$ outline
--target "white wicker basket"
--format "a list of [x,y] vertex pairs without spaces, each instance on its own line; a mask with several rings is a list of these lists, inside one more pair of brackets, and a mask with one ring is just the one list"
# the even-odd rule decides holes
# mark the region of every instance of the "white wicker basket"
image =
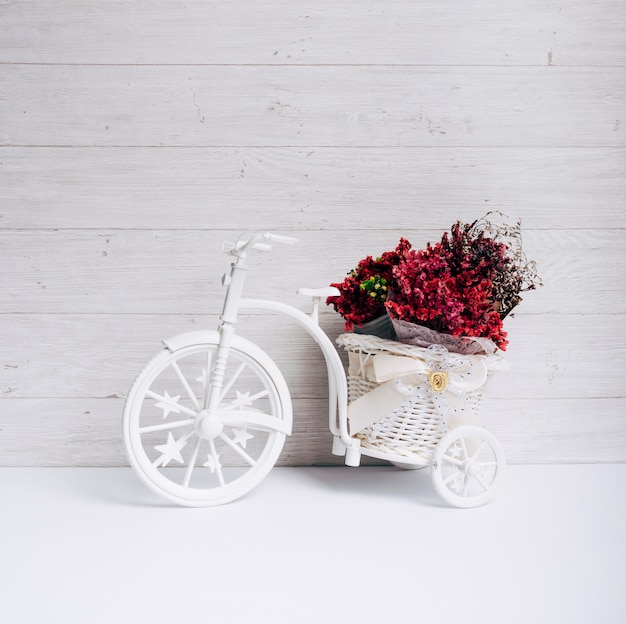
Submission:
[[[354,437],[360,439],[361,447],[366,454],[381,458],[388,458],[395,463],[406,460],[407,465],[425,465],[429,463],[436,446],[447,429],[447,423],[436,404],[430,391],[426,390],[418,393],[389,413],[376,415],[377,422],[355,433]],[[362,372],[368,359],[377,354],[386,352],[395,355],[401,355],[426,361],[429,355],[428,349],[363,334],[348,333],[340,335],[337,339],[337,343],[358,358],[359,366],[350,368],[348,375],[348,401],[351,403],[380,385],[366,377]],[[478,414],[482,403],[486,382],[481,387],[465,396],[465,412],[475,418]],[[502,367],[502,358],[498,355],[475,356],[484,360],[488,370]],[[449,357],[452,362],[461,360],[462,356],[450,353]]]

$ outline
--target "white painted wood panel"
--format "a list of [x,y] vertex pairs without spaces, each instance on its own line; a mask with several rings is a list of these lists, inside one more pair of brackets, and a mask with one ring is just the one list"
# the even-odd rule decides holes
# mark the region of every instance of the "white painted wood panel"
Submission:
[[[488,397],[484,406],[482,422],[500,440],[510,464],[529,463],[626,462],[626,432],[623,400],[610,398],[537,400],[530,398],[513,399]],[[0,422],[2,433],[2,450],[0,466],[112,466],[127,465],[121,438],[120,415],[124,406],[122,399],[95,399],[91,398],[61,399],[4,399]],[[332,440],[326,424],[326,403],[322,399],[294,399],[294,433],[287,439],[279,465],[340,465],[342,460],[331,455]],[[364,457],[364,463],[377,463]]]
[[[0,292],[0,306],[6,312],[66,313],[70,312],[99,313],[109,312],[130,313],[185,314],[220,313],[223,293],[219,282],[229,263],[228,257],[221,252],[222,241],[236,239],[241,230],[62,230],[0,231],[0,248],[4,250],[5,286]],[[563,230],[528,230],[523,233],[528,256],[537,260],[545,285],[540,291],[528,293],[519,309],[519,314],[557,313],[561,314],[626,313],[626,256],[623,252],[624,229],[567,229]],[[356,228],[348,229],[316,231],[289,229],[290,233],[300,239],[298,246],[275,248],[271,255],[258,254],[250,268],[247,286],[249,296],[276,296],[291,304],[302,304],[294,292],[301,286],[323,286],[343,279],[362,257],[396,247],[402,234],[418,249],[440,238],[442,231],[415,228],[420,214],[395,213],[391,208],[384,215],[400,229],[380,231]],[[474,221],[482,213],[458,213]]]
[[[135,376],[155,353],[162,348],[161,340],[182,332],[216,328],[217,316],[122,314],[41,314],[37,315],[11,315],[3,320],[6,335],[0,341],[3,360],[0,370],[0,396],[15,398],[40,397],[63,398],[100,398],[125,396]],[[506,325],[511,343],[506,351],[510,371],[493,376],[487,394],[496,398],[552,400],[560,397],[589,399],[607,397],[623,400],[623,380],[626,376],[626,338],[623,331],[624,315],[522,314],[508,320]],[[321,354],[311,339],[296,326],[277,317],[260,315],[243,317],[240,323],[240,333],[258,344],[272,356],[283,370],[293,396],[300,398],[316,398],[327,396],[326,371]],[[321,324],[332,338],[343,332],[343,325],[335,316],[325,315]]]
[[0,129],[0,145],[267,146],[612,146],[624,146],[626,134],[622,121],[626,100],[626,67],[587,68],[470,67],[280,66],[232,66],[4,65],[0,74],[0,117],[5,121]]
[[[12,229],[70,228],[93,229],[234,229],[233,213],[237,213],[239,222],[252,229],[281,229],[343,230],[347,228],[439,230],[459,218],[474,218],[492,208],[522,219],[524,228],[569,229],[626,227],[626,148],[503,147],[495,148],[412,148],[408,147],[308,148],[76,148],[0,147],[3,193],[0,197],[0,227]],[[207,233],[207,243],[220,236]]]
[[[493,378],[488,393],[483,422],[502,440],[509,462],[626,461],[626,253],[626,141],[626,43],[622,31],[626,10],[624,2],[473,0],[468,3],[399,0],[296,3],[287,0],[210,2],[24,0],[0,5],[0,465],[119,465],[125,463],[119,430],[123,398],[134,377],[165,336],[213,324],[221,303],[218,283],[226,261],[218,246],[243,230],[273,229],[299,236],[300,246],[261,257],[251,276],[249,295],[282,291],[286,302],[302,305],[293,293],[297,287],[338,281],[360,257],[392,247],[403,234],[420,248],[458,219],[469,221],[494,208],[523,219],[527,253],[538,261],[545,288],[527,296],[516,318],[508,320],[510,372]],[[285,465],[333,462],[327,428],[323,361],[308,338],[270,316],[252,315],[247,330],[283,366],[295,398],[296,428],[280,461]],[[342,322],[328,309],[321,319],[331,337],[342,331]]]
[[270,2],[182,1],[108,0],[105,7],[97,0],[77,3],[70,0],[23,0],[0,5],[0,58],[1,62],[143,64],[305,64],[536,65],[614,65],[626,62],[623,40],[624,3],[619,0],[569,0],[565,3],[548,0],[474,0],[458,4],[432,0],[357,0],[302,2],[275,0]]

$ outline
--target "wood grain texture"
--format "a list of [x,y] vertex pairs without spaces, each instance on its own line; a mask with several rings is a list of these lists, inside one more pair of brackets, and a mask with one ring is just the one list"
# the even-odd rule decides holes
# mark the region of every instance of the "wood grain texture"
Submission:
[[[95,314],[91,315],[38,315],[10,315],[2,320],[8,333],[0,342],[3,358],[0,369],[0,394],[6,397],[99,398],[124,397],[135,375],[162,346],[161,340],[176,334],[199,329],[215,329],[217,316]],[[626,341],[622,329],[625,315],[521,314],[506,323],[511,343],[506,353],[510,371],[493,376],[487,394],[497,398],[550,400],[559,397],[592,399],[606,397],[618,399],[623,397],[623,380],[626,375]],[[299,398],[318,398],[327,396],[326,371],[321,353],[311,339],[296,326],[273,316],[242,316],[239,329],[242,335],[259,344],[281,367],[290,386],[292,395]],[[333,315],[322,318],[322,325],[332,338],[343,331],[342,323]]]
[[[193,314],[220,313],[223,293],[219,280],[228,266],[228,259],[221,251],[222,241],[235,239],[240,231],[196,230],[64,230],[0,231],[0,246],[5,252],[5,287],[0,292],[0,305],[5,312],[66,313],[70,312],[99,313],[110,311],[121,313]],[[523,235],[528,257],[536,259],[545,285],[540,291],[528,293],[518,313],[605,314],[626,314],[626,302],[623,295],[626,284],[626,257],[623,252],[624,230],[528,230]],[[346,231],[288,230],[301,241],[298,246],[277,248],[269,255],[256,257],[251,266],[246,291],[250,297],[273,296],[295,305],[304,305],[295,292],[301,286],[321,286],[341,280],[360,258],[396,247],[401,236],[406,236],[418,249],[439,239],[442,231],[414,228],[414,218],[389,210],[386,215],[399,225],[398,230],[352,229],[350,245],[346,245]],[[600,271],[598,267],[611,267],[611,271]]]
[[[120,429],[123,399],[136,375],[168,335],[214,325],[221,306],[220,278],[227,261],[219,246],[244,231],[275,230],[299,237],[300,246],[257,257],[248,285],[249,296],[274,296],[303,308],[295,288],[338,282],[361,257],[391,248],[404,235],[418,248],[439,237],[455,220],[472,221],[492,208],[523,220],[526,253],[538,263],[545,287],[527,295],[515,318],[508,319],[510,371],[490,381],[483,421],[503,443],[509,463],[626,461],[626,211],[626,134],[626,42],[622,34],[626,5],[621,1],[473,0],[468,3],[399,0],[296,3],[286,0],[217,2],[6,0],[0,8],[0,465],[124,465]],[[324,363],[315,345],[295,327],[263,313],[244,316],[240,331],[266,349],[283,369],[295,400],[295,429],[280,460],[283,465],[341,463],[330,455]],[[342,320],[325,308],[321,323],[332,338],[342,332]]]
[[626,68],[595,68],[405,67],[335,66],[277,67],[223,66],[5,65],[0,75],[0,118],[5,119],[0,131],[0,145],[195,146],[468,146],[625,146],[626,134],[620,122],[626,105]]
[[[0,199],[0,227],[12,229],[233,229],[243,222],[248,229],[303,229],[341,231],[347,228],[439,230],[458,218],[473,219],[492,208],[523,220],[524,228],[559,229],[626,228],[626,148],[513,147],[487,148],[336,147],[332,148],[75,148],[0,147],[0,159],[4,191]],[[220,234],[206,235],[209,247]]]
[[414,2],[403,0],[345,0],[341,3],[325,0],[304,3],[282,0],[267,2],[231,2],[173,1],[109,0],[104,7],[96,0],[86,2],[25,0],[0,5],[0,61],[16,63],[197,64],[280,64],[505,65],[614,65],[626,62],[622,30],[624,6],[619,0],[602,0],[591,5],[584,0],[570,0],[565,4],[553,1],[531,0],[474,0],[460,4],[429,0]]

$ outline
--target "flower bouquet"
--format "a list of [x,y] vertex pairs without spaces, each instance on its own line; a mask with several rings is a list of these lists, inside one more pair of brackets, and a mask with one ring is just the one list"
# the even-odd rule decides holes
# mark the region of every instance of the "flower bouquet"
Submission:
[[493,223],[494,215],[503,216],[492,212],[469,224],[458,222],[435,243],[417,251],[404,237],[395,249],[375,258],[368,256],[359,262],[342,282],[333,284],[341,293],[326,300],[344,318],[346,332],[336,341],[348,351],[348,422],[350,435],[359,439],[369,455],[413,466],[426,463],[445,431],[458,425],[475,423],[489,372],[503,368],[502,354],[508,343],[502,322],[521,301],[521,293],[541,286],[534,262],[527,260],[522,248],[520,221],[513,226]]
[[[520,220],[513,226],[492,223],[489,219],[496,213],[490,213],[470,224],[455,223],[449,232],[445,232],[440,241],[421,250],[414,250],[409,241],[403,237],[395,250],[386,252],[376,259],[369,256],[360,261],[342,282],[332,284],[342,293],[327,300],[345,320],[345,329],[367,333],[367,324],[389,316],[398,341],[419,346],[442,344],[450,351],[465,353],[504,351],[508,343],[502,322],[521,301],[521,293],[541,285],[534,262],[527,260],[522,248]],[[386,328],[386,337],[393,337]]]

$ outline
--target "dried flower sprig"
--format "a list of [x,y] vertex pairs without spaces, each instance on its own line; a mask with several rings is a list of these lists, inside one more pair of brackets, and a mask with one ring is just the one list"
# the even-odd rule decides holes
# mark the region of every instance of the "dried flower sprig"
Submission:
[[496,224],[489,220],[490,215],[497,215],[501,218],[508,218],[504,214],[498,211],[492,211],[470,225],[470,236],[476,237],[482,234],[488,236],[493,240],[503,244],[507,247],[506,255],[508,262],[507,270],[498,271],[494,278],[492,299],[498,303],[498,310],[503,320],[522,300],[520,293],[535,289],[543,285],[542,281],[537,272],[536,262],[528,260],[522,246],[521,220],[519,218],[513,226],[504,223]]

